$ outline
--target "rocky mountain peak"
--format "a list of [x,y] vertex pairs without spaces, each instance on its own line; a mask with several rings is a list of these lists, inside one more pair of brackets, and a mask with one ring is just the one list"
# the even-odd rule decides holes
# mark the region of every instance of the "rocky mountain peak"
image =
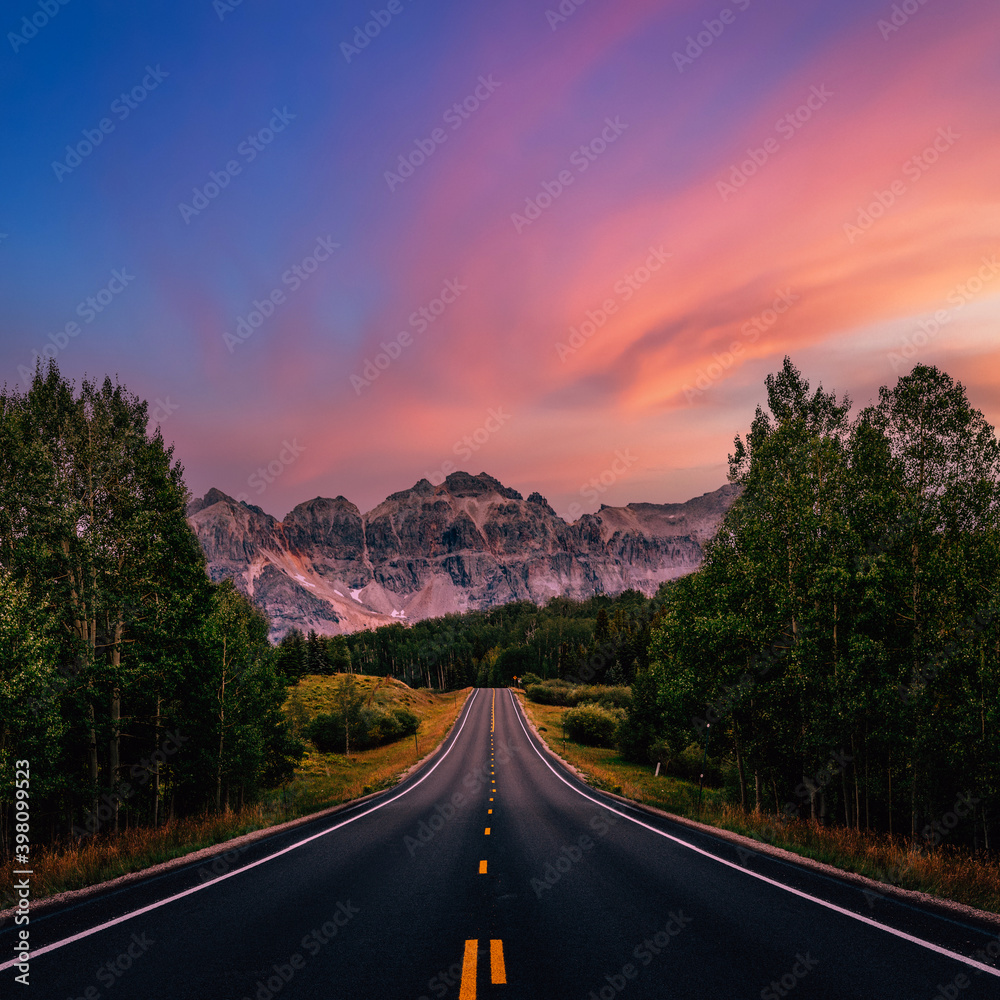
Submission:
[[421,478],[411,489],[393,494],[366,514],[344,497],[317,497],[297,505],[280,523],[258,507],[236,501],[216,488],[189,505],[189,519],[206,554],[208,573],[214,581],[230,576],[270,616],[275,639],[293,627],[332,634],[527,599],[539,603],[559,595],[577,598],[634,588],[651,595],[663,581],[691,572],[702,562],[702,546],[715,532],[737,491],[730,485],[683,504],[632,503],[625,507],[606,506],[567,525],[538,491],[527,498],[485,473],[453,472],[438,487]]

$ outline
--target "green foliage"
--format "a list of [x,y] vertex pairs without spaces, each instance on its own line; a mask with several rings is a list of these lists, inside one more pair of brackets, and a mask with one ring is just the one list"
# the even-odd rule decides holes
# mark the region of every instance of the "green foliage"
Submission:
[[624,713],[618,709],[610,709],[591,703],[568,709],[562,716],[562,723],[568,737],[588,746],[609,747],[614,746],[618,728],[624,718]]
[[567,681],[555,680],[529,686],[525,691],[529,700],[542,704],[571,707],[586,703],[595,703],[607,708],[627,708],[631,703],[630,689],[626,687],[614,687],[595,685],[570,685]]
[[[358,751],[370,749],[387,744],[417,733],[420,723],[419,717],[407,709],[397,705],[388,711],[375,707],[360,707],[351,724],[350,745],[353,750]],[[306,727],[305,734],[322,753],[345,753],[347,746],[347,730],[344,712],[340,710],[332,712],[320,714]]]
[[[200,547],[186,520],[187,493],[182,470],[158,431],[149,433],[147,405],[111,379],[71,384],[53,363],[39,368],[25,392],[0,390],[0,771],[11,757],[32,759],[33,812],[47,818],[32,833],[55,839],[159,822],[214,806],[252,800],[271,783],[286,780],[303,749],[290,734],[280,709],[286,688],[266,639],[267,623],[230,584],[215,588],[208,580]],[[0,852],[8,846],[10,796],[5,777],[0,784]]]
[[624,753],[637,762],[650,755],[669,759],[669,771],[693,777],[707,748],[710,773],[747,809],[759,805],[792,815],[905,834],[918,842],[965,792],[982,800],[974,815],[948,836],[953,844],[995,845],[1000,771],[1000,665],[1000,580],[1000,448],[994,430],[966,399],[964,388],[937,369],[919,365],[851,421],[849,401],[810,386],[787,358],[781,371],[767,378],[767,400],[730,458],[730,477],[743,489],[708,548],[702,569],[663,588],[661,612],[650,633],[651,673],[636,676],[631,709],[619,739]]
[[648,665],[647,651],[650,625],[655,613],[654,602],[636,591],[628,591],[614,598],[599,596],[581,602],[555,597],[543,608],[523,600],[487,611],[474,611],[415,622],[407,628],[400,623],[344,636],[355,669],[370,675],[394,675],[414,687],[422,685],[442,689],[475,685],[507,686],[518,676],[522,684],[562,677],[576,684],[605,684],[610,679],[627,686],[638,667]]

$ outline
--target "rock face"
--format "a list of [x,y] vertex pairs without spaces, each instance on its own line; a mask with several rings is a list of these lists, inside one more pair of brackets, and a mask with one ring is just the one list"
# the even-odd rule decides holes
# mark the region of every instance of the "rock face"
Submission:
[[279,638],[293,627],[331,634],[498,605],[522,598],[541,604],[554,595],[585,598],[599,591],[614,595],[630,587],[651,595],[663,581],[692,572],[702,561],[702,546],[713,534],[738,492],[731,484],[682,504],[635,503],[619,508],[604,506],[568,525],[538,492],[526,499],[488,475],[455,472],[437,488],[424,478],[408,490],[393,494],[365,515],[346,498],[316,498],[299,505],[280,522],[257,506],[238,502],[215,488],[189,505],[188,516],[206,555],[211,579],[229,578],[272,618],[272,638]]

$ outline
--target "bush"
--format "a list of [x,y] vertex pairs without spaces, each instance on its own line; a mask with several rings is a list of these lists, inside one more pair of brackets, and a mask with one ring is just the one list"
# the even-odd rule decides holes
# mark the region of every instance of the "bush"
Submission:
[[414,713],[405,707],[397,706],[392,709],[390,714],[395,718],[400,727],[400,738],[407,736],[416,734],[420,725],[420,718]]
[[[387,711],[377,707],[362,708],[351,727],[350,742],[352,750],[365,750],[388,744],[417,732],[420,724],[420,718],[408,709],[398,706]],[[319,715],[306,727],[305,734],[314,744],[321,753],[344,753],[346,749],[346,739],[345,728],[342,714],[335,711]]]
[[344,752],[345,744],[345,731],[342,717],[340,713],[332,712],[318,715],[305,727],[304,734],[317,748],[321,753]]
[[532,672],[526,672],[521,677],[521,686],[525,688],[529,685],[539,685],[543,680],[536,674]]
[[615,708],[628,709],[631,704],[631,689],[626,686],[610,686],[608,687],[594,687],[590,689],[596,694],[597,703],[607,708]]
[[608,709],[628,708],[631,704],[631,692],[627,686],[611,687],[596,685],[570,685],[564,681],[547,681],[539,684],[526,685],[526,694],[528,699],[539,704],[573,707],[584,704],[598,704]]
[[619,725],[624,718],[624,712],[618,709],[608,709],[596,704],[585,704],[569,709],[563,713],[562,720],[567,735],[578,742],[589,746],[608,747],[614,746],[616,733]]
[[527,699],[539,704],[550,705],[565,705],[563,690],[558,690],[549,685],[541,684],[533,684],[525,686]]
[[722,770],[719,759],[711,757],[705,758],[703,747],[697,743],[691,743],[670,762],[669,769],[671,774],[685,779],[695,783],[699,783],[702,770],[702,761],[705,760],[704,769],[704,785],[711,787],[721,787],[724,782]]

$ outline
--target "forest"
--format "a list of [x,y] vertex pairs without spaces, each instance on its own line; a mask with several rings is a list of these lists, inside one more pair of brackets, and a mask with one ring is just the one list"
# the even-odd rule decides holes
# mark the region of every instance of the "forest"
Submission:
[[149,433],[147,405],[110,380],[72,385],[53,364],[37,371],[27,392],[0,392],[0,802],[0,854],[11,850],[15,761],[30,762],[31,843],[53,843],[240,805],[290,778],[304,747],[291,734],[281,710],[288,682],[277,667],[265,617],[227,582],[214,586],[207,578],[203,556],[184,515],[188,496],[182,470],[157,430]]
[[306,674],[365,673],[437,689],[559,682],[575,708],[592,695],[606,714],[590,713],[625,759],[679,773],[698,757],[742,808],[926,841],[996,850],[1000,785],[1000,449],[994,429],[947,373],[920,364],[852,416],[851,400],[808,383],[788,358],[766,381],[766,399],[729,457],[729,478],[741,488],[697,571],[646,596],[634,591],[576,601],[556,597],[542,607],[524,602],[334,637],[292,631],[274,648],[267,642],[267,620],[228,582],[212,585],[185,515],[183,471],[157,431],[148,432],[146,405],[109,380],[73,388],[51,364],[24,393],[0,394],[0,848],[10,850],[14,760],[31,759],[34,827],[40,839],[58,840],[242,804],[289,779],[303,751],[280,710],[289,687]]
[[[994,429],[970,403],[964,387],[936,368],[918,365],[851,418],[851,400],[809,385],[787,357],[781,370],[766,379],[767,400],[729,457],[730,479],[743,489],[706,553],[701,570],[668,586],[649,649],[650,667],[634,679],[626,742],[635,757],[659,740],[674,754],[694,739],[711,754],[734,762],[742,807],[941,842],[996,849],[1000,771],[1000,620],[1000,450]],[[954,816],[967,817],[960,831],[945,830]]]

